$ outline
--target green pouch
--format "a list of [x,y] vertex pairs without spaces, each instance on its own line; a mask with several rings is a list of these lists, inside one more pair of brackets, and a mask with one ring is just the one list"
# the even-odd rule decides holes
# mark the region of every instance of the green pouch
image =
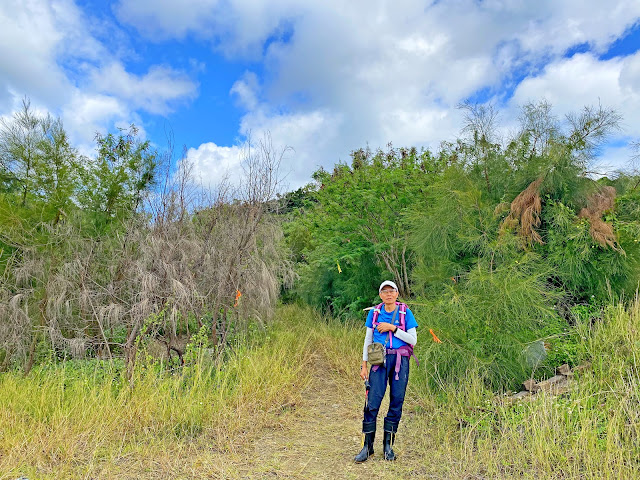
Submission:
[[385,361],[385,346],[381,343],[375,342],[368,345],[367,347],[368,361],[370,365],[384,365]]

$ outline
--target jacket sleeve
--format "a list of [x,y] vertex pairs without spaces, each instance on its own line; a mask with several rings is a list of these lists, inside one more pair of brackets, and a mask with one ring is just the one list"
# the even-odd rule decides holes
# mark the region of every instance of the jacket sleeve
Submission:
[[373,342],[373,329],[368,327],[366,329],[366,333],[363,348],[363,361],[367,361],[368,359],[367,346]]
[[411,328],[408,330],[406,332],[398,328],[394,335],[394,336],[403,341],[413,346],[417,343],[417,335],[416,328]]

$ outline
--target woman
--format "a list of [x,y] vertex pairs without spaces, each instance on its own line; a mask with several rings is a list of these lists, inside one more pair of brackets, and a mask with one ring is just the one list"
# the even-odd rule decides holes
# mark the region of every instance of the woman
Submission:
[[[370,387],[367,402],[364,409],[363,429],[364,439],[362,451],[353,459],[358,463],[366,461],[374,452],[373,445],[375,437],[377,415],[388,384],[390,385],[390,401],[389,410],[384,420],[383,447],[385,460],[395,460],[396,456],[392,448],[400,419],[409,375],[409,358],[417,341],[416,327],[418,326],[413,313],[403,304],[397,303],[398,289],[396,283],[386,280],[379,286],[379,295],[383,302],[378,314],[377,308],[370,310],[366,322],[366,332],[363,349],[363,359],[360,375],[363,380],[369,379]],[[369,345],[374,342],[383,344],[386,352],[384,365],[372,366],[370,373],[367,368],[368,355],[367,350]]]

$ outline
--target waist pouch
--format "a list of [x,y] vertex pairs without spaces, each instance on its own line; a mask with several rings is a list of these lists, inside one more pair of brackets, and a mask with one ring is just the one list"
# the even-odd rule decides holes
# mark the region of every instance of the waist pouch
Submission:
[[368,361],[370,365],[379,366],[385,364],[386,349],[382,343],[375,342],[368,345],[367,348]]
[[[396,354],[395,371],[395,380],[399,380],[399,373],[401,366],[401,357],[413,357],[416,362],[416,365],[419,365],[417,358],[413,352],[413,346],[409,345],[406,345],[396,349],[386,349],[387,354]],[[384,364],[385,363],[381,364],[372,366],[372,371],[377,371],[378,368]]]

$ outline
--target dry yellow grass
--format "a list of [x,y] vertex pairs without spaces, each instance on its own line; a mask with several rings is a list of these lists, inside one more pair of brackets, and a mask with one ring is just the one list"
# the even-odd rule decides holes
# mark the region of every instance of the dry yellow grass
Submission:
[[326,479],[395,478],[481,479],[492,478],[570,479],[638,478],[640,471],[640,381],[636,358],[640,337],[640,308],[637,302],[628,309],[619,306],[610,308],[604,321],[585,334],[585,350],[592,356],[593,370],[580,376],[572,393],[561,397],[540,396],[532,403],[509,407],[496,400],[470,371],[465,384],[446,386],[440,391],[428,391],[424,378],[426,370],[413,364],[410,385],[396,446],[399,459],[392,464],[381,459],[381,438],[376,438],[376,455],[362,466],[351,462],[359,448],[363,391],[358,372],[363,328],[317,317],[314,313],[293,306],[279,309],[278,320],[261,343],[232,355],[224,365],[190,372],[190,378],[141,374],[133,389],[117,387],[76,372],[41,373],[25,378],[14,375],[0,376],[0,478],[14,479],[22,475],[33,479],[86,478],[105,479],[160,478],[252,479],[257,478]]

